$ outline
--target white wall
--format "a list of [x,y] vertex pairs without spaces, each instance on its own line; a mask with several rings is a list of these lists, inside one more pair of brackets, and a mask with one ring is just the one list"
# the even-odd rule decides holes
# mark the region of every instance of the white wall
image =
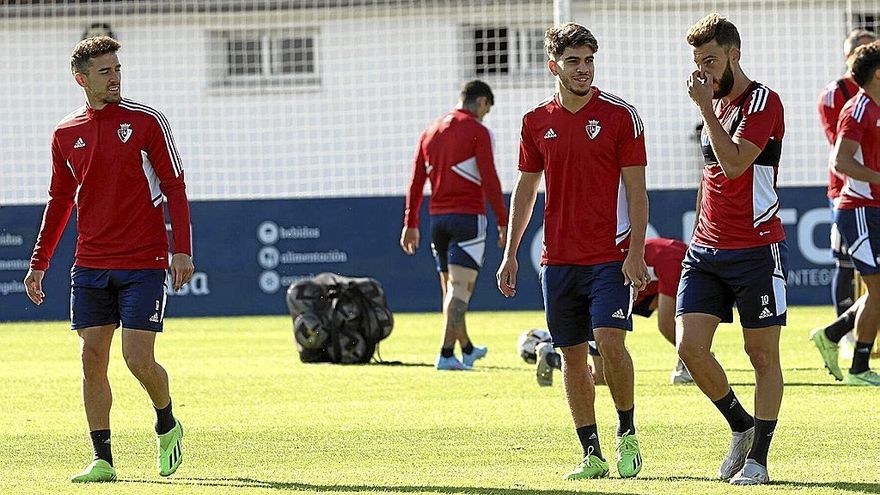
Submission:
[[[68,55],[89,22],[108,21],[124,46],[121,55],[125,96],[159,108],[170,119],[185,165],[190,196],[194,199],[392,195],[403,195],[410,172],[410,162],[416,138],[427,123],[454,106],[463,80],[461,24],[527,22],[547,27],[553,18],[549,0],[470,8],[454,2],[449,6],[374,7],[235,14],[109,16],[105,18],[0,19],[0,109],[0,205],[44,202],[49,172],[49,137],[56,122],[83,101],[68,71]],[[708,2],[675,3],[621,2],[601,8],[592,2],[574,2],[573,19],[588,26],[599,39],[596,85],[636,104],[645,122],[649,157],[649,188],[690,188],[698,181],[699,151],[690,136],[700,116],[686,94],[685,81],[693,66],[684,34],[690,25],[707,11]],[[748,75],[779,91],[785,106],[787,128],[781,170],[781,185],[823,184],[825,180],[826,145],[815,116],[818,89],[843,71],[840,43],[847,30],[842,2],[803,1],[769,9],[757,2],[731,2],[742,7],[721,10],[739,27],[743,38],[743,65]],[[210,91],[206,30],[264,26],[319,26],[322,84],[319,90],[252,93]],[[487,80],[496,90],[496,106],[485,121],[496,135],[498,165],[505,190],[513,188],[521,114],[554,91],[550,75],[516,80]]]

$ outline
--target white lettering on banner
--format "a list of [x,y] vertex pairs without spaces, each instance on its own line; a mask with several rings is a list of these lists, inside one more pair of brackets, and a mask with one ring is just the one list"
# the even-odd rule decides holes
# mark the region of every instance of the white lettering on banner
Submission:
[[195,296],[200,296],[209,295],[210,291],[208,281],[208,275],[204,272],[195,272],[190,281],[182,286],[179,291],[174,292],[170,271],[166,277],[166,294],[170,296],[186,296],[190,295]]
[[814,241],[814,232],[818,225],[831,224],[831,212],[826,208],[819,208],[806,211],[797,223],[797,231],[798,247],[804,258],[812,263],[823,265],[833,264],[834,260],[829,248],[823,248],[817,247]]
[[6,260],[0,260],[0,271],[25,271],[29,270],[30,266],[30,260],[26,259],[10,259]]
[[315,276],[314,272],[309,274],[305,274],[285,276],[281,278],[281,285],[285,287],[292,285],[301,280],[310,279]]
[[[831,214],[828,208],[822,207],[807,210],[799,217],[797,210],[793,208],[781,208],[778,215],[783,225],[797,225],[797,248],[805,260],[811,263],[821,265],[829,265],[834,263],[829,247],[821,247],[816,245],[814,232],[819,226],[831,223]],[[830,284],[831,270],[820,268],[793,270],[789,272],[790,277],[789,284],[795,285],[824,286]],[[538,229],[532,241],[530,251],[531,261],[536,272],[540,272],[540,261],[543,244],[543,226]],[[693,232],[696,218],[695,211],[686,211],[681,214],[682,241],[689,243]],[[647,238],[659,237],[657,231],[649,224],[647,230]],[[789,249],[794,248],[790,242]]]
[[19,246],[23,245],[23,236],[13,234],[5,233],[0,233],[0,247],[13,246]]
[[833,270],[826,268],[815,268],[811,269],[807,269],[789,270],[786,282],[788,286],[826,286],[830,285],[833,275]]
[[319,227],[302,226],[281,227],[276,223],[272,221],[264,221],[257,227],[257,234],[259,241],[265,245],[272,245],[282,239],[288,240],[307,239],[319,239],[321,235],[321,231]]
[[0,295],[5,296],[10,294],[14,294],[25,293],[26,291],[25,285],[21,282],[17,281],[10,281],[8,282],[0,282]]
[[695,228],[696,216],[695,211],[687,211],[682,214],[682,242],[689,243],[693,234]]
[[280,229],[280,237],[283,239],[317,239],[321,237],[320,228],[316,227],[300,226],[295,226],[293,227]]
[[332,250],[321,252],[298,252],[288,251],[281,254],[281,263],[288,264],[300,264],[323,263],[344,263],[348,261],[348,255],[345,251]]

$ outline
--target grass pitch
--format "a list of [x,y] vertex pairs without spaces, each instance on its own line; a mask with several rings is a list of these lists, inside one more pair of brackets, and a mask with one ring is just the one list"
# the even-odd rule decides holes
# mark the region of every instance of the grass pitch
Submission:
[[[182,494],[331,493],[562,495],[585,493],[632,494],[800,493],[843,494],[880,493],[880,443],[877,428],[879,390],[840,386],[823,370],[818,354],[807,339],[809,329],[831,318],[831,309],[801,307],[790,310],[789,325],[783,332],[782,355],[786,384],[785,398],[769,461],[772,486],[736,488],[712,479],[730,440],[726,424],[710,402],[693,386],[669,386],[669,374],[675,362],[674,351],[660,336],[655,321],[636,318],[636,332],[627,340],[636,366],[636,419],[645,466],[637,479],[619,480],[612,462],[612,479],[566,483],[560,477],[580,460],[579,449],[557,374],[553,388],[538,388],[532,368],[516,356],[515,343],[520,331],[545,325],[539,312],[471,313],[467,321],[476,343],[489,345],[490,353],[473,372],[437,372],[431,367],[439,346],[440,314],[398,314],[393,335],[380,347],[383,358],[403,362],[398,366],[301,365],[294,349],[289,317],[169,319],[156,347],[159,359],[170,373],[174,410],[186,427],[184,463],[174,477],[162,479],[155,472],[154,416],[146,395],[123,364],[119,335],[115,340],[109,373],[115,399],[112,414],[114,456],[120,482],[79,487],[66,480],[90,461],[91,449],[81,402],[78,340],[65,323],[0,324],[3,365],[0,369],[0,436],[5,454],[1,493],[167,493]],[[751,404],[753,380],[738,328],[726,324],[718,332],[714,348],[741,400]],[[599,387],[597,411],[604,452],[613,459],[616,416],[607,388]]]

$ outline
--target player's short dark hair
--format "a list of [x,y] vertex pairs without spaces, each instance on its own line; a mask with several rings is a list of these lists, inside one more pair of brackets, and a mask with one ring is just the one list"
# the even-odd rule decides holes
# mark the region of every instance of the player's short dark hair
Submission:
[[562,55],[566,48],[573,47],[582,47],[587,46],[591,48],[594,53],[598,51],[598,42],[594,35],[585,27],[579,24],[570,22],[562,25],[554,26],[547,30],[545,34],[544,45],[546,52],[550,58],[556,58]]
[[479,80],[473,80],[463,84],[460,94],[461,101],[466,105],[470,105],[475,104],[478,97],[486,97],[489,105],[494,105],[494,96],[490,87],[487,83]]
[[695,23],[688,31],[686,36],[688,44],[694,47],[699,47],[714,40],[721,46],[727,48],[734,47],[741,48],[741,38],[735,25],[731,22],[717,13],[713,13],[704,17]]
[[880,69],[880,41],[875,41],[871,43],[859,46],[855,51],[851,69],[853,78],[860,87],[864,87],[873,77],[876,70]]
[[858,29],[851,31],[845,40],[843,46],[845,56],[849,57],[853,54],[856,48],[860,45],[859,41],[864,38],[868,38],[874,42],[877,38],[874,32],[863,29]]
[[97,36],[87,38],[79,42],[75,47],[71,56],[71,71],[74,73],[88,73],[88,68],[90,59],[104,55],[108,53],[114,53],[121,48],[121,44],[114,39],[108,36]]

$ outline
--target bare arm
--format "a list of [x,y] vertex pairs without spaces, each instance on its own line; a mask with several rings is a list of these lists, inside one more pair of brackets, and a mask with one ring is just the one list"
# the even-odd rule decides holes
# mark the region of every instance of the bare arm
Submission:
[[713,80],[712,75],[701,71],[694,71],[688,81],[688,88],[690,96],[699,109],[713,150],[726,177],[732,179],[739,177],[754,161],[762,150],[753,143],[743,139],[732,138],[725,130],[715,114],[712,104],[713,90]]
[[631,166],[622,168],[621,175],[626,190],[628,210],[631,228],[629,250],[622,269],[625,281],[640,291],[644,289],[650,281],[650,276],[644,258],[644,250],[646,231],[648,219],[648,199],[646,191],[645,166]]
[[841,137],[836,143],[833,162],[833,169],[836,173],[845,175],[854,179],[875,184],[880,184],[880,173],[866,167],[854,158],[860,144],[856,141]]
[[525,230],[530,220],[536,199],[538,190],[543,173],[521,172],[511,198],[511,208],[507,232],[507,240],[503,260],[496,275],[498,288],[505,297],[510,297],[516,294],[516,277],[518,269],[517,254]]

